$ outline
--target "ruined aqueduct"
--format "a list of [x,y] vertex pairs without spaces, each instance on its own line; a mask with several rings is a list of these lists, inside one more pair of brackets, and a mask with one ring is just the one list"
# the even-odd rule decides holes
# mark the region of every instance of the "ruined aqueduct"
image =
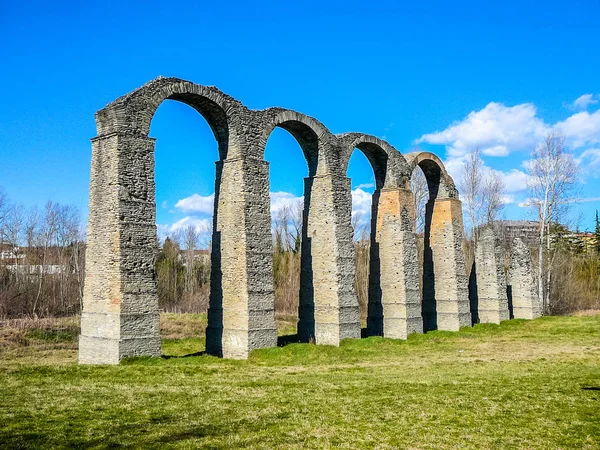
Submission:
[[[301,281],[298,332],[299,340],[338,346],[341,339],[361,337],[357,295],[354,289],[355,260],[351,219],[351,185],[346,173],[350,155],[356,147],[366,155],[375,173],[376,187],[373,196],[367,334],[405,339],[408,334],[436,329],[455,330],[472,323],[463,249],[462,208],[455,185],[439,158],[428,152],[403,155],[384,140],[360,133],[333,134],[319,121],[294,111],[278,108],[253,111],[214,87],[208,87],[173,78],[158,78],[115,101],[96,113],[97,135],[92,141],[92,152],[86,276],[79,351],[80,363],[117,363],[125,356],[161,356],[158,301],[154,264],[157,252],[154,170],[154,139],[148,136],[151,120],[159,105],[166,99],[177,100],[195,108],[208,122],[218,143],[219,157],[216,173],[210,296],[206,348],[208,353],[230,358],[246,358],[252,349],[276,346],[277,334],[275,325],[269,185],[269,164],[264,159],[265,143],[276,126],[291,132],[302,148],[310,170],[305,182],[301,256]],[[419,272],[414,222],[414,201],[410,186],[411,173],[417,165],[424,171],[431,196],[426,208],[425,242],[422,293],[419,286]],[[478,316],[495,322],[508,317],[505,297],[493,282],[491,297],[480,298]],[[493,237],[482,270],[494,256]],[[523,308],[523,317],[531,318],[531,304]],[[487,271],[499,272],[497,264]]]

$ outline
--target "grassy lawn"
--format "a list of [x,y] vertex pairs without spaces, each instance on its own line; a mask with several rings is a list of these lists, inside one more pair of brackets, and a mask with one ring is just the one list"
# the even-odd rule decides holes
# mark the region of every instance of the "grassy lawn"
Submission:
[[[411,336],[406,342],[377,338],[344,341],[340,348],[300,344],[252,352],[249,361],[231,361],[196,355],[204,349],[202,334],[206,317],[165,315],[162,324],[164,359],[130,359],[117,366],[76,366],[76,319],[67,319],[44,326],[17,326],[6,323],[0,333],[0,448],[62,447],[98,448],[113,447],[166,448],[479,448],[600,448],[600,315],[547,317],[533,321],[515,320],[496,325],[479,325],[457,333],[439,332]],[[286,333],[293,329],[293,319],[281,322]]]

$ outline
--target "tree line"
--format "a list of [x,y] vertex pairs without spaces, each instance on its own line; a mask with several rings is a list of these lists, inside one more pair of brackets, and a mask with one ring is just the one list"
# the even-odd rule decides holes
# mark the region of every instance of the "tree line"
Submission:
[[85,240],[79,211],[73,206],[48,201],[43,208],[34,207],[27,210],[21,205],[11,202],[0,188],[0,318],[13,317],[29,317],[62,316],[76,314],[80,311],[83,299]]
[[[83,299],[85,235],[78,208],[49,201],[41,208],[26,209],[10,201],[0,188],[0,318],[19,317],[65,316],[80,313]],[[564,313],[579,309],[600,309],[600,225],[597,213],[592,247],[583,245],[573,237],[568,219],[577,194],[578,168],[572,155],[568,151],[560,134],[552,132],[533,151],[527,167],[529,197],[528,204],[540,226],[534,258],[539,296],[545,313]],[[211,230],[189,227],[172,233],[159,243],[155,266],[160,307],[163,311],[183,313],[203,313],[207,311],[210,288],[210,243]],[[501,174],[485,167],[479,148],[474,150],[465,157],[463,172],[457,184],[461,195],[467,231],[464,245],[468,271],[472,264],[479,230],[484,225],[499,226],[502,222],[506,191]],[[301,237],[303,205],[299,202],[279,209],[272,220],[273,250],[273,273],[276,313],[294,317],[297,313],[300,287]],[[370,224],[354,214],[352,220],[356,261],[355,286],[362,318],[366,316],[369,287]],[[422,235],[425,221],[425,205],[429,197],[425,176],[418,168],[413,174],[410,185],[414,193],[420,259],[423,251]],[[507,253],[511,244],[505,242]]]

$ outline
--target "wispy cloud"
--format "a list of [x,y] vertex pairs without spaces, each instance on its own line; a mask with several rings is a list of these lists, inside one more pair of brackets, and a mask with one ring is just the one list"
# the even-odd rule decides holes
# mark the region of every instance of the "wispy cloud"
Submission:
[[[474,111],[461,121],[456,122],[441,131],[423,135],[415,142],[445,145],[448,157],[455,158],[463,156],[478,147],[484,155],[493,156],[505,156],[518,151],[531,151],[538,143],[542,141],[551,129],[555,129],[564,134],[570,149],[577,149],[600,143],[600,109],[594,112],[582,111],[576,113],[563,120],[550,125],[538,117],[535,105],[526,103],[510,107],[499,103],[492,102],[480,111]],[[579,103],[588,106],[598,101],[585,98]]]
[[417,144],[422,143],[439,144],[446,145],[448,157],[462,157],[478,147],[484,155],[495,156],[505,156],[515,151],[522,150],[530,150],[546,135],[550,128],[545,122],[538,117],[535,105],[528,103],[521,104],[514,106],[506,106],[501,103],[492,102],[480,111],[473,111],[463,120],[454,123],[444,130],[424,135],[416,141]]
[[586,175],[588,175],[594,178],[600,178],[600,148],[592,148],[586,150],[578,156],[575,160],[579,166],[581,171]]
[[373,183],[363,183],[356,186],[356,189],[371,189],[375,187],[375,184]]
[[574,114],[563,121],[556,123],[554,127],[565,135],[568,145],[573,149],[578,149],[588,145],[592,145],[600,143],[600,109],[590,114],[587,110]]
[[213,215],[214,194],[206,196],[201,196],[197,194],[193,194],[192,196],[179,200],[174,207],[186,213],[197,213]]
[[300,195],[300,197],[288,192],[281,191],[277,192],[270,192],[270,198],[271,202],[270,209],[271,214],[274,218],[282,209],[286,207],[294,209],[298,203],[302,204],[304,197]]
[[594,98],[594,94],[583,94],[573,102],[572,107],[574,109],[587,109],[590,105],[599,103],[598,102],[598,98]]

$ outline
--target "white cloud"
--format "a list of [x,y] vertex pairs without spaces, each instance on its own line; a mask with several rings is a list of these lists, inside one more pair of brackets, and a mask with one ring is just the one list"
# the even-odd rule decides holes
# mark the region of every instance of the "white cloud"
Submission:
[[556,124],[555,127],[566,136],[567,143],[571,148],[575,149],[594,144],[600,143],[600,109],[591,114],[586,111],[579,112],[569,117],[565,120]]
[[375,187],[375,184],[373,183],[363,183],[356,186],[356,189],[371,189]]
[[[523,171],[516,169],[512,169],[507,172],[494,169],[486,165],[482,166],[483,178],[487,178],[492,171],[500,175],[505,185],[505,190],[507,194],[512,194],[526,190],[527,186],[528,175]],[[450,158],[443,162],[448,172],[452,177],[457,185],[459,185],[463,173],[466,156]]]
[[212,219],[208,218],[198,218],[191,216],[187,216],[172,224],[169,228],[169,232],[175,232],[186,229],[187,227],[192,226],[196,229],[197,232],[202,232],[210,229],[212,223]]
[[298,197],[291,193],[280,191],[278,192],[270,192],[270,198],[271,202],[270,209],[271,215],[274,216],[285,207],[292,208],[292,209],[299,203],[303,204],[303,196]]
[[579,166],[583,174],[592,176],[594,178],[600,178],[600,148],[593,148],[585,150],[579,157],[578,156],[575,160]]
[[213,214],[214,194],[207,196],[201,196],[197,194],[193,194],[192,196],[179,200],[175,205],[175,207],[186,213],[201,213],[211,215]]
[[191,216],[187,216],[172,224],[157,224],[157,232],[159,240],[163,241],[166,237],[176,235],[190,226],[194,227],[199,236],[199,242],[200,248],[206,247],[211,240],[212,222],[212,218],[199,218]]
[[515,203],[515,199],[514,195],[504,195],[501,200],[504,205]]
[[510,107],[497,102],[490,102],[483,110],[471,112],[464,120],[454,123],[442,131],[424,135],[415,142],[420,143],[441,144],[446,145],[448,157],[460,157],[479,147],[483,154],[491,156],[505,156],[515,151],[524,150],[530,150],[546,135],[550,128],[546,123],[537,116],[537,110],[534,104],[525,103]]
[[168,204],[166,200],[165,200],[161,203],[161,207],[164,209],[167,208]]
[[360,188],[355,188],[357,189],[352,190],[352,215],[353,217],[357,216],[360,221],[370,221],[371,212],[372,194],[369,193]]
[[593,94],[583,94],[573,102],[573,108],[578,109],[587,109],[589,105],[598,103],[598,100],[593,98]]
[[523,191],[527,189],[528,175],[522,171],[516,169],[512,169],[508,172],[495,171],[500,174],[505,185],[506,191],[508,193],[514,193]]

